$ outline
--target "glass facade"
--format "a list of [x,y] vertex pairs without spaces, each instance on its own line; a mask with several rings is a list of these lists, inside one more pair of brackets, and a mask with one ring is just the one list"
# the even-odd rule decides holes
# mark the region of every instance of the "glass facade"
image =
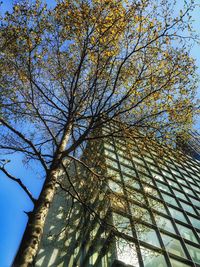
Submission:
[[[165,154],[163,158],[159,156],[158,146],[151,142],[143,142],[142,138],[122,138],[110,137],[104,143],[104,153],[107,166],[107,172],[109,179],[110,191],[114,194],[118,194],[125,199],[128,211],[119,206],[114,205],[115,214],[113,217],[113,223],[118,230],[123,232],[129,236],[128,240],[129,245],[133,243],[132,250],[132,254],[135,247],[135,255],[137,262],[134,257],[134,263],[127,256],[127,246],[125,246],[123,255],[123,246],[121,249],[119,260],[131,266],[146,267],[154,266],[167,267],[175,267],[200,266],[200,166],[199,161],[189,156],[178,156],[174,150]],[[105,133],[110,133],[110,128],[104,128]],[[118,184],[114,186],[114,181]],[[120,216],[120,220],[116,219]]]
[[[153,141],[147,140],[136,134],[135,137],[115,137],[110,134],[115,125],[103,127],[104,134],[110,135],[101,142],[90,143],[84,156],[84,162],[95,171],[101,173],[101,177],[93,175],[79,167],[79,177],[75,177],[74,183],[76,191],[68,185],[71,195],[75,194],[75,200],[71,198],[69,194],[59,194],[55,198],[49,211],[43,237],[35,266],[40,267],[58,266],[103,267],[120,267],[124,266],[143,267],[200,267],[200,162],[190,156],[178,155],[176,151],[172,151],[162,147]],[[84,206],[79,200],[84,201]],[[58,217],[58,210],[61,213]]]

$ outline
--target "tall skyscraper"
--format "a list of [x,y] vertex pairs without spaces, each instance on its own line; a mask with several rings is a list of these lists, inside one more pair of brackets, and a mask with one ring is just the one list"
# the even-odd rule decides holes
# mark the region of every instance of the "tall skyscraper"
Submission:
[[[163,146],[136,133],[128,138],[120,136],[109,136],[110,126],[106,126],[103,131],[109,135],[101,141],[91,142],[88,146],[82,158],[83,162],[73,164],[69,169],[70,176],[63,174],[46,221],[43,237],[35,264],[42,267],[53,266],[59,267],[64,266],[72,267],[76,266],[85,267],[96,266],[100,267],[121,266],[148,267],[177,267],[200,266],[200,162],[194,158]],[[86,164],[93,170],[86,169]],[[113,124],[112,129],[117,126]]]
[[185,140],[181,139],[182,138],[177,138],[177,143],[183,151],[192,156],[192,157],[197,159],[200,160],[200,136],[199,132],[195,131],[189,131],[186,136]]

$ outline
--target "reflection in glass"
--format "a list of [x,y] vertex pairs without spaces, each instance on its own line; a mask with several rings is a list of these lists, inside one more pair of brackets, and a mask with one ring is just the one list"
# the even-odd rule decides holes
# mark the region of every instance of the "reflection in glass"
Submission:
[[130,166],[132,166],[132,162],[130,160],[119,155],[118,154],[119,161],[120,163]]
[[116,243],[117,255],[118,260],[119,260],[125,263],[131,265],[136,266],[138,267],[139,265],[136,248],[134,244],[129,241],[119,238]]
[[160,175],[155,172],[151,171],[151,173],[153,177],[154,178],[161,181],[164,181],[164,178]]
[[177,200],[176,202],[175,198],[162,192],[161,195],[162,193],[163,198],[166,202],[170,204],[178,207]]
[[142,257],[143,259],[144,267],[168,267],[165,259],[164,255],[161,254],[154,251],[141,246]]
[[118,165],[116,161],[106,158],[106,164],[111,167],[118,169]]
[[136,189],[141,189],[141,187],[138,181],[133,178],[133,176],[131,176],[123,174],[123,176],[124,182],[126,186],[130,186]]
[[136,229],[138,238],[142,241],[157,247],[160,247],[160,244],[155,230],[142,224],[137,224],[135,225]]
[[174,181],[170,180],[168,180],[168,184],[176,188],[181,189],[178,183]]
[[122,164],[120,164],[120,165],[122,172],[124,172],[125,174],[134,175],[132,176],[136,177],[136,173],[135,170],[130,167],[130,168]]
[[170,257],[170,261],[172,265],[172,267],[187,267],[192,266],[187,264],[186,264],[171,258]]
[[189,228],[184,226],[177,223],[178,224],[176,224],[180,233],[182,237],[193,242],[198,243],[198,242],[192,230],[192,229]]
[[172,217],[183,222],[187,223],[187,221],[183,213],[183,212],[177,210],[173,208],[169,207],[169,211],[170,211]]
[[115,180],[121,181],[120,173],[117,171],[110,168],[108,168],[108,176]]
[[[134,190],[131,190],[130,194],[128,194],[128,196],[131,200],[136,201],[140,203],[144,203],[145,205],[146,202],[144,198],[143,194],[140,193]],[[128,190],[128,188],[125,189]]]
[[184,186],[182,186],[182,187],[184,191],[185,192],[193,196],[195,196],[193,191],[190,189]]
[[199,247],[197,248],[192,246],[188,244],[186,244],[187,247],[191,257],[193,260],[195,262],[200,264],[200,251]]
[[114,227],[116,227],[118,231],[128,235],[131,236],[132,236],[132,232],[129,218],[123,216],[119,214],[113,212],[113,223]]
[[108,185],[111,191],[117,193],[121,193],[122,194],[123,193],[123,189],[121,185],[111,180],[110,179]]
[[190,199],[193,205],[198,206],[196,207],[200,207],[200,201],[195,199],[191,197],[190,198]]
[[108,150],[105,150],[105,155],[110,157],[111,158],[115,160],[117,159],[116,156],[117,155],[113,152]]
[[170,193],[170,188],[166,185],[157,181],[156,182],[156,183],[158,187],[158,188],[162,190]]
[[155,199],[148,197],[149,207],[151,207],[151,208],[156,210],[157,211],[161,212],[165,214],[167,214],[167,212],[165,206],[163,205],[164,204]]
[[168,219],[162,216],[155,214],[154,213],[154,217],[156,221],[157,226],[162,229],[163,229],[172,233],[175,233],[174,227],[173,226],[171,220]]
[[148,210],[139,206],[135,204],[131,206],[131,210],[132,214],[133,215],[135,220],[140,221],[140,220],[150,223],[152,223],[152,221]]
[[169,252],[182,257],[185,257],[185,254],[181,245],[180,241],[168,235],[164,234],[161,233],[162,239],[167,251],[169,251]]
[[192,206],[184,202],[180,201],[181,205],[184,210],[193,214],[196,215],[196,213]]
[[184,194],[177,190],[173,189],[174,194],[178,197],[184,200],[188,201],[185,195],[186,194]]
[[154,185],[152,180],[153,179],[148,176],[143,174],[144,173],[138,172],[139,176],[139,179],[144,182],[148,184]]
[[146,194],[157,198],[161,198],[160,197],[157,190],[149,185],[143,184],[143,187]]

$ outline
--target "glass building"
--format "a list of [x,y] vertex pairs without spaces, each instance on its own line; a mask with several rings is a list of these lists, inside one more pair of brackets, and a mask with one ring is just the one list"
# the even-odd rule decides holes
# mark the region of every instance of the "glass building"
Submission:
[[[88,147],[84,157],[86,163],[90,162],[94,175],[78,167],[71,168],[71,172],[77,173],[77,168],[79,176],[74,175],[76,189],[71,189],[79,192],[73,201],[63,188],[58,188],[59,193],[55,196],[47,218],[43,237],[35,265],[44,267],[51,266],[88,267],[92,266],[103,267],[131,266],[136,267],[200,267],[200,166],[199,161],[190,156],[163,147],[156,142],[144,139],[137,135],[132,138],[109,136],[111,129],[105,126],[103,130],[109,137],[100,142],[92,144]],[[65,188],[70,188],[68,181]]]

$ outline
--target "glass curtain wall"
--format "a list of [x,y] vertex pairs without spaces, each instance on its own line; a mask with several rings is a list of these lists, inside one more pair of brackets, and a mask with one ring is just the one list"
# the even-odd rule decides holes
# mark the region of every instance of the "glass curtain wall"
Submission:
[[[107,174],[109,178],[108,189],[113,196],[123,199],[125,205],[121,205],[115,200],[112,205],[112,212],[113,223],[119,232],[126,235],[124,239],[120,237],[116,240],[117,254],[117,259],[131,266],[148,267],[160,266],[161,267],[173,267],[200,266],[200,165],[198,161],[189,156],[181,158],[176,156],[176,153],[164,153],[164,157],[160,159],[159,153],[156,145],[152,142],[143,141],[142,138],[133,138],[129,139],[125,138],[110,137],[103,143],[104,149],[104,154],[107,166]],[[104,133],[110,134],[111,128],[117,128],[116,124],[103,129]]]

